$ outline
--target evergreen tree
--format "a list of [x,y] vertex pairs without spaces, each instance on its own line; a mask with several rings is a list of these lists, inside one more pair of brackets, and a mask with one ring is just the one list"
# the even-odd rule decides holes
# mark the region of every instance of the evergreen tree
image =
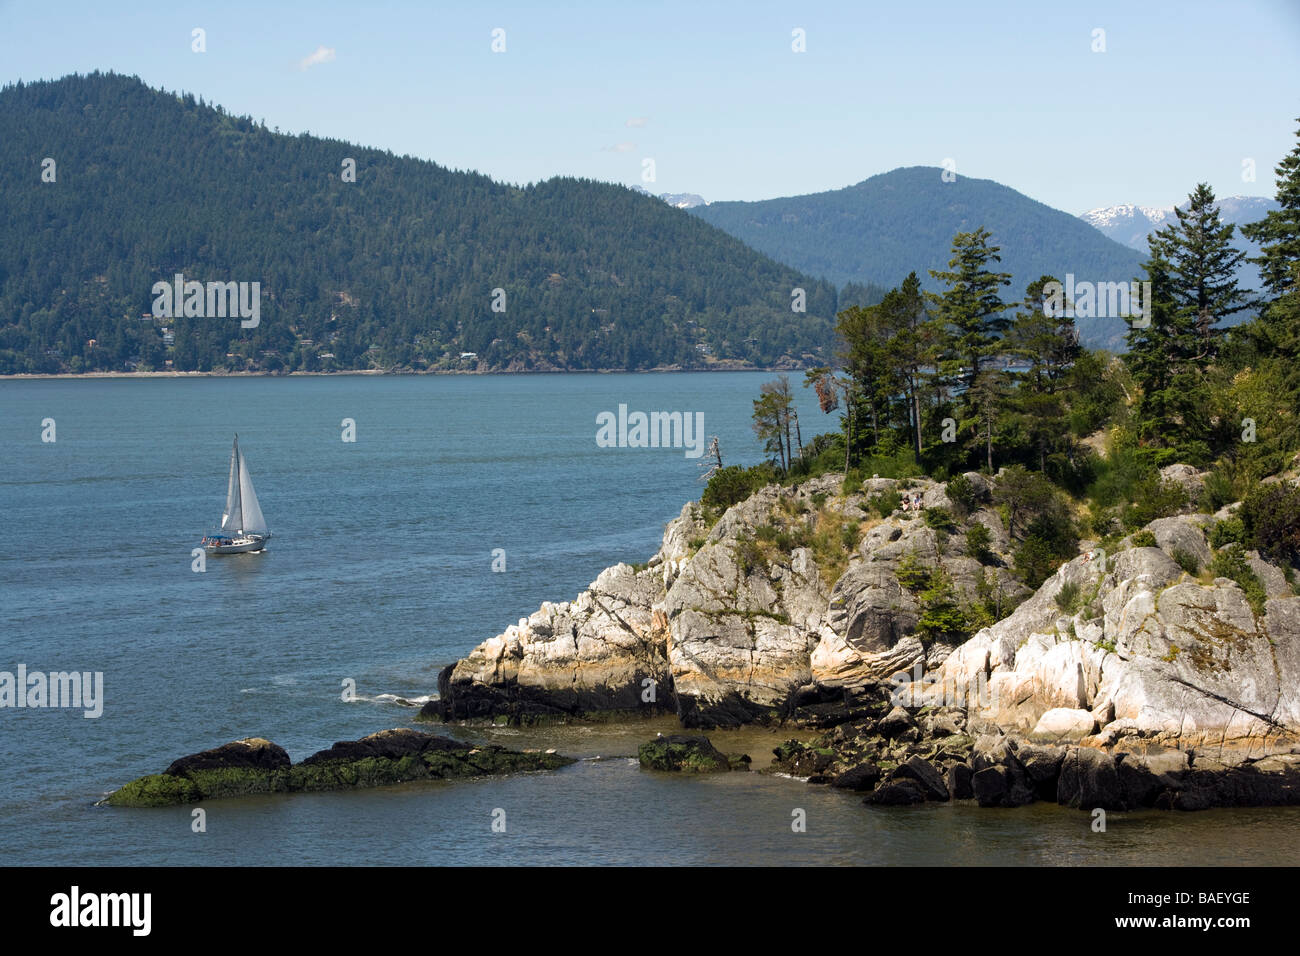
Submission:
[[[936,385],[946,382],[958,383],[964,387],[958,420],[961,431],[988,419],[991,411],[987,404],[1003,391],[999,385],[984,382],[976,392],[983,364],[1003,348],[1002,335],[1011,322],[1004,314],[1008,306],[999,295],[999,288],[1010,283],[1010,274],[991,270],[989,265],[1000,261],[999,247],[989,245],[990,233],[981,227],[974,232],[957,234],[952,241],[953,256],[946,271],[931,270],[932,277],[946,283],[948,287],[940,294],[929,294],[942,335],[935,348],[938,369],[943,377]],[[969,449],[972,460],[991,458],[991,426],[989,422],[982,439],[977,434]]]
[[1016,391],[1014,409],[1033,452],[1039,471],[1047,471],[1049,456],[1067,448],[1073,443],[1066,422],[1066,405],[1062,391],[1068,387],[1070,372],[1082,353],[1069,302],[1059,309],[1052,309],[1045,288],[1056,280],[1050,276],[1044,276],[1028,285],[1021,310],[1015,317],[1008,333],[1007,350],[1016,359],[1028,365],[1028,369],[1018,375],[1019,386]]
[[[837,328],[844,344],[840,355],[845,372],[851,381],[854,401],[846,402],[846,414],[860,418],[852,426],[861,443],[865,437],[873,449],[881,444],[882,427],[887,429],[891,403],[901,388],[898,373],[889,349],[894,330],[890,325],[895,310],[883,304],[865,307],[854,306],[840,313]],[[870,430],[868,437],[864,435],[864,426]],[[886,295],[887,302],[894,293]]]
[[1155,234],[1161,248],[1161,254],[1169,263],[1169,290],[1174,308],[1192,322],[1200,343],[1195,360],[1212,359],[1217,352],[1218,341],[1223,332],[1216,325],[1229,316],[1252,306],[1250,296],[1239,288],[1235,276],[1236,270],[1245,257],[1245,253],[1232,247],[1231,239],[1236,226],[1221,222],[1213,192],[1207,184],[1197,184],[1190,196],[1187,210],[1175,207],[1178,223],[1165,226]]
[[928,318],[925,301],[916,272],[911,272],[899,288],[887,294],[881,306],[889,315],[889,324],[895,331],[888,348],[893,363],[901,380],[907,404],[907,416],[912,434],[912,448],[919,462],[923,451],[922,393],[928,377],[926,369],[932,367],[937,359],[942,329],[937,323]]
[[1234,273],[1245,254],[1230,247],[1233,225],[1222,225],[1210,187],[1200,183],[1189,196],[1188,209],[1176,209],[1178,221],[1154,233],[1149,239],[1150,259],[1145,265],[1152,292],[1152,312],[1147,328],[1132,327],[1128,333],[1129,354],[1126,359],[1142,392],[1136,411],[1138,436],[1145,446],[1165,450],[1155,455],[1157,465],[1177,460],[1203,464],[1211,458],[1213,397],[1206,386],[1209,369],[1219,351],[1222,334],[1219,321],[1252,305],[1248,295],[1239,288]]
[[[1278,356],[1293,360],[1300,358],[1300,142],[1276,167],[1277,183],[1276,198],[1281,208],[1268,213],[1262,221],[1241,226],[1242,234],[1261,246],[1261,255],[1248,260],[1259,266],[1265,289],[1273,296],[1263,307],[1257,332],[1264,345]],[[1296,137],[1300,141],[1300,129]]]
[[1000,337],[1010,323],[1004,315],[1007,305],[1000,297],[998,288],[1010,284],[1010,273],[990,271],[989,265],[1000,261],[1000,247],[988,245],[991,233],[980,227],[973,233],[959,233],[954,237],[949,269],[944,271],[930,270],[930,276],[947,284],[948,288],[940,294],[929,296],[936,309],[936,317],[947,329],[952,337],[949,370],[955,373],[959,369],[963,384],[968,388],[974,383],[984,362],[1001,348]]

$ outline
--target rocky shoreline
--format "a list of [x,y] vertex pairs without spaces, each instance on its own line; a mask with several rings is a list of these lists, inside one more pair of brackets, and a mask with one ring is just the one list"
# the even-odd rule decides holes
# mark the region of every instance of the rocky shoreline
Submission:
[[[1210,515],[1189,512],[1153,521],[1103,554],[1090,541],[1032,593],[1010,572],[1012,540],[987,478],[968,472],[963,491],[974,500],[956,508],[943,482],[873,478],[847,489],[841,475],[827,475],[791,488],[768,486],[716,516],[692,502],[667,527],[659,550],[644,566],[614,565],[571,603],[549,603],[443,670],[422,719],[520,724],[619,720],[670,712],[687,729],[729,728],[751,723],[821,729],[826,734],[812,745],[790,742],[777,749],[773,770],[867,793],[868,803],[894,804],[971,798],[986,806],[1015,806],[1042,799],[1090,810],[1300,804],[1300,597],[1293,572],[1247,551],[1244,558],[1262,593],[1247,595],[1238,581],[1211,575],[1211,530],[1238,506]],[[968,637],[920,634],[917,627],[928,597],[917,581],[948,580],[954,599],[965,606],[993,595],[1014,610]],[[902,492],[920,497],[921,513],[879,506]],[[1170,466],[1163,477],[1195,487],[1202,477],[1186,466]],[[962,535],[978,524],[988,533]]]
[[340,742],[293,765],[285,749],[263,738],[246,738],[176,760],[162,773],[137,778],[105,797],[101,804],[114,807],[163,807],[214,799],[262,794],[330,791],[381,786],[420,780],[454,779],[553,769],[575,762],[571,758],[549,752],[517,752],[493,745],[477,746],[404,728],[381,731],[355,741]]

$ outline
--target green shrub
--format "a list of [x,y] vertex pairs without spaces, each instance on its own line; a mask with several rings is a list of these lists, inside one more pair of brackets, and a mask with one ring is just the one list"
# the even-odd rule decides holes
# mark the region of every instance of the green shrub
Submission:
[[1027,585],[1034,589],[1040,586],[1063,562],[1079,553],[1079,536],[1064,507],[1058,502],[1031,521],[1024,535],[1024,540],[1015,554],[1015,566]]
[[1199,573],[1200,567],[1200,561],[1195,555],[1181,548],[1174,547],[1170,555],[1180,568],[1190,575],[1195,576]]
[[1022,539],[1027,533],[1028,526],[1039,517],[1049,515],[1058,520],[1063,519],[1068,521],[1068,511],[1060,491],[1041,473],[1031,472],[1018,464],[1006,468],[995,484],[993,490],[993,500],[998,505],[1009,534],[1016,539]]
[[1054,572],[1061,562],[1052,552],[1051,548],[1041,539],[1031,536],[1020,543],[1015,552],[1014,559],[1015,569],[1023,581],[1031,588],[1036,589]]
[[1096,465],[1097,475],[1088,490],[1088,497],[1095,506],[1102,508],[1116,507],[1133,499],[1132,489],[1139,483],[1160,478],[1142,451],[1121,435],[1119,439],[1111,442],[1108,455]]
[[901,504],[901,496],[897,491],[890,489],[871,496],[868,503],[879,513],[882,518],[887,517],[899,508]]
[[1235,514],[1217,522],[1211,529],[1209,538],[1211,546],[1217,549],[1231,544],[1246,545],[1246,533],[1244,524],[1241,518]]
[[963,474],[959,474],[951,479],[947,484],[946,491],[947,496],[953,504],[954,510],[959,517],[965,517],[975,510],[978,500],[979,494],[974,483]]
[[956,523],[951,513],[946,508],[938,507],[926,508],[923,513],[924,521],[927,526],[933,529],[951,532],[956,530]]
[[922,477],[927,473],[916,461],[915,456],[910,447],[905,447],[892,454],[874,454],[860,460],[856,466],[863,476],[876,475],[883,478],[895,478]]
[[736,558],[744,574],[748,575],[766,568],[766,560],[763,552],[757,541],[753,538],[748,536],[741,536],[737,541],[735,548]]
[[1202,510],[1212,514],[1237,500],[1232,480],[1221,472],[1216,470],[1206,474],[1204,478],[1204,489],[1201,495],[1199,503]]
[[921,563],[919,558],[915,552],[908,552],[901,557],[896,568],[896,576],[902,586],[910,591],[915,592],[923,588],[928,587],[931,575],[931,569]]
[[1141,528],[1153,520],[1174,515],[1180,512],[1188,504],[1188,496],[1185,488],[1177,482],[1164,481],[1156,477],[1146,479],[1135,485],[1131,492],[1131,500],[1121,509],[1121,518],[1125,527],[1130,530]]
[[1077,604],[1080,593],[1080,585],[1076,582],[1066,582],[1060,589],[1054,599],[1059,609],[1068,614],[1073,614],[1077,609]]
[[950,578],[944,568],[940,567],[934,570],[930,577],[929,585],[920,595],[921,610],[915,630],[925,640],[957,637],[968,633],[970,625],[965,613],[959,604]]
[[1262,582],[1250,567],[1240,546],[1236,545],[1229,545],[1216,553],[1210,565],[1210,571],[1216,577],[1230,578],[1241,587],[1251,608],[1257,616],[1263,613],[1267,594]]
[[[994,623],[1005,618],[1014,611],[1019,604],[1020,600],[1004,593],[996,571],[984,570],[975,581],[976,603],[980,611],[972,616],[972,623],[977,618],[989,617]],[[987,625],[971,623],[974,630]]]
[[797,548],[809,546],[811,535],[806,526],[801,523],[789,530],[780,530],[773,540],[776,549],[783,553],[791,553]]
[[1105,538],[1109,536],[1122,537],[1122,528],[1115,508],[1106,508],[1093,504],[1089,509],[1086,520],[1086,526],[1093,537],[1100,538]]
[[1144,529],[1136,532],[1130,536],[1130,546],[1134,548],[1151,547],[1158,547],[1157,540],[1152,532]]
[[992,557],[990,547],[992,536],[988,528],[984,525],[977,522],[967,529],[965,536],[969,555],[984,564],[989,562]]
[[850,551],[856,549],[859,541],[859,529],[856,521],[845,525],[842,529],[841,536],[842,542],[845,548]]
[[721,512],[746,499],[765,482],[758,481],[757,469],[749,469],[738,466],[726,466],[716,472],[710,479],[701,498],[701,504],[706,508]]
[[1036,517],[1030,524],[1024,539],[1015,554],[1015,565],[1017,571],[1028,586],[1036,589],[1067,559],[1077,554],[1078,544],[1077,534],[1068,516],[1053,511]]
[[1255,487],[1243,499],[1240,515],[1244,526],[1245,543],[1259,551],[1262,556],[1274,563],[1300,565],[1300,488],[1279,482]]

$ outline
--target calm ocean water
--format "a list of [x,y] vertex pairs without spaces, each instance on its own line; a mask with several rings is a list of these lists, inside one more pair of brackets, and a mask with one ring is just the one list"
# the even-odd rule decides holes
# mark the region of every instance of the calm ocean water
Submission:
[[[740,773],[692,781],[642,772],[630,758],[638,743],[675,722],[529,732],[452,728],[447,733],[514,746],[552,746],[587,759],[558,773],[352,792],[209,803],[207,833],[191,833],[189,809],[137,811],[94,808],[95,800],[135,776],[162,770],[173,758],[250,734],[271,738],[298,759],[333,742],[412,722],[415,712],[392,698],[431,695],[440,668],[547,600],[570,600],[609,563],[643,561],[657,548],[664,524],[701,491],[698,464],[678,449],[601,449],[595,443],[596,415],[625,403],[632,410],[700,411],[729,463],[753,463],[762,455],[749,428],[750,403],[766,373],[715,374],[0,381],[0,508],[5,518],[0,560],[0,669],[103,671],[103,717],[85,720],[79,711],[0,709],[0,840],[7,864],[860,863],[1253,864],[1294,862],[1300,845],[1300,809],[1112,815],[1107,834],[1091,833],[1088,815],[1047,806],[1000,812],[953,805],[888,811],[863,807],[858,798],[778,777]],[[266,554],[209,560],[205,574],[192,572],[190,550],[221,517],[232,434],[237,431],[274,539]],[[761,763],[786,734],[748,730],[713,736],[723,750],[745,750]],[[800,391],[804,439],[830,427],[810,394]],[[343,418],[356,421],[356,443],[340,441]],[[45,418],[56,419],[57,442],[40,441]],[[807,833],[791,832],[793,810],[806,811]],[[492,573],[493,549],[505,549],[507,572]],[[341,700],[341,682],[355,679],[359,700]],[[506,834],[490,829],[497,808],[506,811]]]

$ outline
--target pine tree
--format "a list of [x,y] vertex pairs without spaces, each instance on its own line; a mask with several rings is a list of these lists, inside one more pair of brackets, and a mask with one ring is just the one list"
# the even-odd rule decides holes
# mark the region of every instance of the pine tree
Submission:
[[1165,450],[1155,456],[1157,465],[1176,460],[1202,464],[1212,457],[1210,446],[1214,402],[1207,385],[1210,369],[1219,352],[1224,331],[1217,325],[1228,316],[1252,306],[1251,296],[1239,288],[1234,272],[1245,256],[1229,244],[1235,227],[1221,222],[1212,190],[1201,183],[1189,194],[1188,209],[1176,209],[1177,221],[1154,233],[1149,240],[1151,258],[1145,265],[1154,299],[1148,328],[1130,327],[1128,364],[1142,391],[1136,410],[1137,435],[1144,446]]
[[952,334],[952,357],[947,364],[952,372],[959,371],[967,389],[974,383],[985,360],[1001,349],[1000,337],[1010,323],[1004,315],[1007,305],[999,296],[999,287],[1010,284],[1010,273],[990,271],[989,263],[1001,262],[1000,247],[987,244],[992,234],[982,227],[971,233],[958,233],[953,240],[953,256],[946,271],[930,270],[931,276],[947,284],[948,288],[940,294],[929,295],[936,308],[936,317]]
[[1200,342],[1197,359],[1213,359],[1223,330],[1216,327],[1222,320],[1253,305],[1250,296],[1238,287],[1235,273],[1246,254],[1232,247],[1231,239],[1236,226],[1221,222],[1213,191],[1203,182],[1192,191],[1186,211],[1176,207],[1177,225],[1171,224],[1156,232],[1156,237],[1161,246],[1161,254],[1169,261],[1170,293],[1174,307],[1192,320]]
[[[1150,259],[1143,265],[1152,291],[1145,324],[1133,324],[1127,334],[1128,352],[1124,359],[1141,391],[1133,414],[1137,436],[1143,446],[1175,450],[1157,457],[1157,464],[1163,465],[1192,455],[1180,455],[1176,450],[1186,445],[1189,433],[1194,433],[1198,397],[1206,356],[1201,350],[1202,343],[1194,314],[1177,307],[1171,263],[1168,258],[1169,242],[1154,235],[1149,239]],[[1206,448],[1200,458],[1209,454]]]
[[1049,456],[1073,443],[1065,421],[1066,409],[1063,396],[1058,393],[1067,387],[1070,372],[1082,353],[1069,302],[1058,310],[1051,309],[1046,289],[1049,284],[1058,281],[1050,276],[1044,276],[1028,285],[1021,310],[1015,317],[1007,336],[1007,352],[1028,365],[1028,370],[1019,374],[1014,405],[1015,412],[1034,451],[1039,471],[1046,471]]
[[[880,445],[882,428],[887,428],[891,401],[900,389],[899,376],[888,347],[894,331],[889,325],[894,309],[882,305],[851,308],[840,313],[837,328],[843,342],[841,357],[845,371],[852,383],[852,401],[846,401],[846,414],[867,417],[871,431],[870,444],[874,448]],[[858,436],[862,435],[861,423],[854,423],[853,430]]]
[[925,299],[916,272],[911,272],[899,288],[887,294],[881,306],[890,316],[888,324],[895,330],[888,346],[890,357],[901,379],[907,406],[907,416],[912,434],[912,448],[919,462],[923,450],[921,397],[927,377],[926,368],[932,367],[937,357],[942,328],[927,316]]
[[1265,346],[1276,355],[1290,359],[1300,358],[1300,130],[1297,130],[1298,145],[1276,166],[1277,186],[1276,198],[1281,208],[1268,213],[1262,221],[1241,226],[1242,235],[1260,245],[1261,255],[1248,260],[1259,267],[1265,288],[1272,296],[1262,310],[1258,330]]

